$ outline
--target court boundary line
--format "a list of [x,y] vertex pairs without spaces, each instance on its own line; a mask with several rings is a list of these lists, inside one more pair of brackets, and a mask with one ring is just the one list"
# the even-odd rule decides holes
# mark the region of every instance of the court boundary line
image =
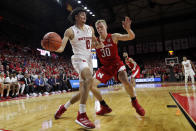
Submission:
[[195,131],[196,129],[196,124],[195,123],[189,115],[185,110],[178,102],[174,97],[170,91],[169,93],[170,95],[181,111],[190,124]]

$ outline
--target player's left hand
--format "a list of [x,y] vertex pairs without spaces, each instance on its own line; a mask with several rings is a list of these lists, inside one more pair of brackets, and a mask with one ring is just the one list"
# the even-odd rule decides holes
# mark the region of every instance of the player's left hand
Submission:
[[96,38],[97,37],[94,37],[92,38],[95,43],[95,48],[97,49],[106,47],[105,46],[103,43],[103,42],[98,41]]
[[130,18],[126,16],[124,21],[122,21],[122,25],[125,30],[129,30],[131,25],[131,22]]

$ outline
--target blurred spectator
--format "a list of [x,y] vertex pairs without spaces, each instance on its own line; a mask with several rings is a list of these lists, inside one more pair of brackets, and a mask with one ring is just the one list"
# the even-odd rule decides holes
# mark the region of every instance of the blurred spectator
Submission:
[[37,94],[42,95],[43,93],[44,91],[45,93],[44,83],[43,78],[42,80],[40,75],[38,75],[38,77],[35,81],[35,83]]
[[[10,84],[6,84],[5,81],[4,74],[2,71],[0,74],[0,91],[1,95],[0,93],[1,97],[0,95],[0,100],[9,99],[10,97],[9,96],[10,88]],[[7,89],[7,93],[4,99],[3,95],[4,96],[3,92],[4,94],[4,89]]]
[[44,73],[43,78],[44,84],[46,91],[45,90],[44,94],[47,95],[51,92],[52,88],[52,87],[48,82],[48,77],[47,79]]
[[62,70],[61,69],[59,78],[61,90],[64,92],[68,92],[69,90],[67,84],[67,78],[65,72]]
[[10,77],[11,83],[11,87],[13,92],[12,93],[12,97],[14,97],[18,96],[19,92],[19,87],[20,89],[17,78],[15,73],[13,74],[11,74]]
[[21,80],[24,84],[25,93],[28,98],[30,95],[30,93],[34,93],[34,89],[33,84],[31,81],[29,73],[28,75],[26,72],[24,76]]

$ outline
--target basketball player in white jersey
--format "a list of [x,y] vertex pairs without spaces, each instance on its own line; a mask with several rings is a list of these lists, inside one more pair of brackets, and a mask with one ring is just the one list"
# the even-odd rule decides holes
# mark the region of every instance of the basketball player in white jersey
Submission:
[[182,66],[182,71],[185,76],[185,84],[187,85],[188,80],[188,76],[192,77],[191,78],[191,79],[193,86],[195,81],[194,78],[195,72],[193,71],[196,71],[194,64],[192,64],[191,60],[187,60],[187,57],[183,57]]
[[[78,7],[72,11],[71,16],[72,19],[75,24],[66,30],[63,38],[61,47],[55,52],[63,52],[68,40],[70,40],[70,41],[74,55],[72,57],[72,64],[74,68],[79,74],[80,87],[79,89],[80,93],[79,97],[77,96],[76,98],[80,98],[80,104],[78,114],[76,121],[78,124],[86,128],[95,128],[95,126],[88,118],[86,112],[86,103],[90,87],[92,87],[93,78],[92,76],[93,72],[92,59],[91,50],[92,46],[101,47],[96,40],[96,38],[94,34],[94,29],[91,27],[85,24],[86,20],[86,11],[82,8]],[[74,103],[75,99],[71,99],[74,101],[68,101],[65,105],[61,105],[55,115],[55,119],[59,119],[60,115],[65,111],[66,111],[67,107],[73,103]]]

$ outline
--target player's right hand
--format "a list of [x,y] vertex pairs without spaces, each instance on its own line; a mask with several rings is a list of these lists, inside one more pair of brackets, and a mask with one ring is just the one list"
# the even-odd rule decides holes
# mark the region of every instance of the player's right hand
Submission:
[[96,46],[97,49],[102,48],[106,47],[105,46],[102,42],[98,42],[98,44]]
[[104,43],[99,41],[95,38],[97,37],[93,37],[93,41],[95,42],[95,48],[99,49],[100,48],[104,48],[106,46],[103,44]]
[[60,48],[55,51],[55,52],[60,53],[64,51],[64,48],[61,46]]

